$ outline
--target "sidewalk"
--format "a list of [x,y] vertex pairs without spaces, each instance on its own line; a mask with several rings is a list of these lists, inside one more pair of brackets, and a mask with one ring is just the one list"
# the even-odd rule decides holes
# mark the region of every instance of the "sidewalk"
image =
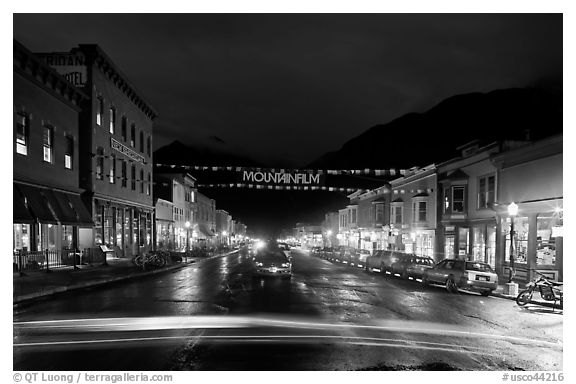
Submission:
[[193,263],[227,255],[236,251],[228,252],[207,257],[190,257],[185,261],[170,264],[163,268],[145,271],[133,264],[131,259],[107,259],[107,265],[98,264],[92,265],[83,265],[76,269],[55,269],[50,272],[42,271],[29,272],[24,275],[13,273],[13,304],[17,304],[62,292],[107,284],[115,282],[150,275],[181,268]]

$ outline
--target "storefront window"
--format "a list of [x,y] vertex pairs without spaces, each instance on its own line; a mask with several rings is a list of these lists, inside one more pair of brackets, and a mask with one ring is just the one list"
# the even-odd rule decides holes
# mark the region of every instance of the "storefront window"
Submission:
[[139,232],[138,234],[139,226],[139,212],[135,210],[133,210],[132,229],[132,243],[138,245],[139,243],[138,238]]
[[13,237],[14,235],[13,242],[14,250],[18,250],[26,252],[30,250],[30,224],[13,224]]
[[94,225],[95,244],[103,244],[103,240],[102,225],[103,221],[102,212],[102,207],[97,201],[95,204]]
[[73,249],[73,226],[67,225],[63,225],[62,228],[62,249],[69,249],[67,250]]
[[433,257],[433,235],[426,233],[420,233],[416,235],[416,247],[415,254],[422,256],[426,256]]
[[146,241],[146,231],[147,233],[146,224],[146,217],[147,213],[142,212],[139,216],[140,227],[139,228],[139,244],[140,246],[144,246]]
[[486,252],[487,258],[486,262],[493,268],[497,268],[495,266],[496,244],[496,227],[494,226],[488,226],[487,229],[487,250]]
[[122,239],[123,239],[122,234],[122,226],[124,221],[123,219],[123,215],[124,209],[120,208],[121,209],[116,209],[116,218],[115,222],[116,232],[115,236],[116,240],[115,245],[121,247],[119,248],[123,248]]
[[[515,261],[518,263],[527,263],[528,233],[529,225],[527,217],[514,217],[514,251]],[[506,237],[505,248],[505,261],[509,261],[510,255],[510,218],[507,218],[506,221],[502,227]]]
[[465,256],[468,254],[469,246],[469,228],[460,228],[458,229],[459,233],[458,254],[460,256]]
[[151,213],[147,213],[146,216],[146,245],[150,246],[151,245],[152,235],[152,226]]
[[454,253],[455,237],[452,233],[451,235],[446,235],[445,238],[445,244],[444,249],[446,259],[447,258],[452,258],[454,255]]
[[130,209],[126,209],[124,213],[124,245],[126,246],[130,244],[131,244],[131,231],[130,227],[132,214],[132,210]]
[[557,220],[552,216],[547,217],[545,216],[537,216],[537,257],[536,261],[537,265],[556,265],[556,238],[554,237],[553,228],[555,225]]
[[472,230],[473,243],[472,250],[472,260],[477,261],[484,262],[485,260],[486,243],[485,234],[485,227],[484,226],[480,227],[473,227]]
[[57,225],[49,224],[39,224],[39,240],[38,246],[39,244],[38,251],[43,250],[56,251],[56,241]]
[[114,244],[114,229],[113,225],[114,209],[111,207],[104,207],[104,238],[105,244],[110,246]]

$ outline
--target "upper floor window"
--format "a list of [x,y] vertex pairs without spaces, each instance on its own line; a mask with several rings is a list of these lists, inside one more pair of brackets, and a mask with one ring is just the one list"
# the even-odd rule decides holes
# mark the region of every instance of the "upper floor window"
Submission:
[[426,217],[427,205],[426,201],[418,201],[413,203],[413,222],[424,222],[426,221]]
[[487,176],[478,178],[478,203],[477,205],[478,209],[489,208],[490,204],[494,203],[496,198],[495,193],[495,175]]
[[146,194],[149,195],[151,194],[151,186],[152,182],[151,179],[151,175],[149,172],[147,176],[147,181]]
[[121,173],[122,171],[121,178],[121,186],[123,187],[127,187],[127,164],[126,160],[122,160]]
[[136,135],[136,128],[135,123],[132,123],[131,126],[130,144],[133,147],[135,147]]
[[53,157],[53,127],[49,126],[44,126],[43,133],[43,159],[45,162],[52,163]]
[[135,165],[132,165],[131,168],[131,188],[134,192],[136,189],[136,169]]
[[465,187],[463,186],[453,186],[452,189],[452,212],[455,213],[462,213],[464,212],[465,202]]
[[73,137],[69,136],[65,136],[66,146],[66,150],[64,158],[65,166],[66,169],[72,169],[73,160],[74,146],[74,141]]
[[27,155],[28,146],[29,140],[29,116],[23,113],[17,113],[16,130],[16,152],[23,155]]
[[126,142],[127,138],[127,118],[124,116],[122,116],[121,121],[121,134],[123,142]]
[[144,193],[144,171],[142,168],[140,171],[140,193]]
[[402,224],[403,218],[403,207],[399,205],[397,206],[393,206],[392,208],[393,214],[392,218],[393,222],[393,224]]
[[96,178],[100,180],[103,180],[104,159],[104,151],[102,147],[98,147],[97,149],[96,158]]
[[109,182],[110,184],[114,184],[115,183],[116,173],[116,157],[113,155],[111,159],[109,174]]
[[376,204],[375,205],[375,222],[378,223],[383,223],[384,219],[384,204],[380,203]]
[[104,110],[104,102],[102,97],[100,95],[98,98],[97,96],[96,115],[96,124],[101,126],[102,125]]
[[112,135],[113,134],[115,133],[116,119],[116,112],[115,108],[111,107],[109,111],[110,114],[109,131]]
[[148,136],[147,139],[147,155],[150,156],[151,154],[151,136]]
[[140,131],[139,144],[141,154],[142,153],[144,153],[144,135],[143,131]]

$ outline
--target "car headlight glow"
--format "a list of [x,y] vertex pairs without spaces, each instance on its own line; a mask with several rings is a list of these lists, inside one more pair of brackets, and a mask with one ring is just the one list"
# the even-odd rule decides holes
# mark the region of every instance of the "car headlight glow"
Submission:
[[283,263],[282,266],[283,267],[285,268],[290,267],[290,263]]
[[260,262],[256,262],[256,266],[258,267],[262,267],[263,265],[264,264]]

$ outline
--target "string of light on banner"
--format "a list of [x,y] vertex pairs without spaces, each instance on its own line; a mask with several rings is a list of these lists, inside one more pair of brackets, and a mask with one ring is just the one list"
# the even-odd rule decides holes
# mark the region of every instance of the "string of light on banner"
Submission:
[[236,172],[246,171],[261,172],[266,171],[274,173],[286,173],[297,172],[324,175],[364,175],[387,176],[404,176],[409,170],[399,169],[368,169],[370,168],[352,170],[336,169],[329,170],[317,169],[298,169],[276,168],[249,167],[237,166],[203,166],[193,165],[195,166],[185,165],[165,164],[157,163],[156,167],[164,167],[173,169],[177,168],[181,168],[185,170],[208,171],[212,171],[216,172],[221,171],[238,171]]
[[271,185],[249,184],[237,183],[229,183],[227,184],[222,183],[218,184],[197,184],[197,188],[244,188],[266,190],[299,190],[312,191],[317,190],[339,192],[354,192],[358,190],[358,188],[331,187],[321,186],[295,186],[291,185],[287,186]]

